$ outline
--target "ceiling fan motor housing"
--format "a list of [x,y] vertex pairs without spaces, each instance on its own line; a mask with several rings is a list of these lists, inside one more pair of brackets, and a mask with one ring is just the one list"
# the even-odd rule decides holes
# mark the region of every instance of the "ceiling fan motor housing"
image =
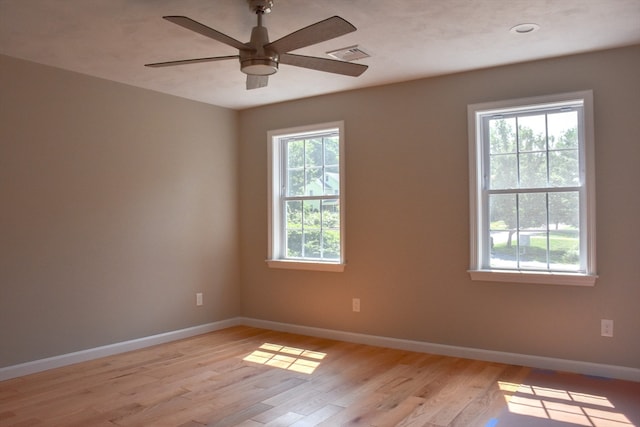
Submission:
[[252,29],[251,39],[249,44],[254,50],[240,50],[240,57],[241,71],[247,75],[264,76],[272,75],[278,71],[278,62],[279,58],[277,52],[263,47],[269,43],[268,32],[265,27],[258,25]]

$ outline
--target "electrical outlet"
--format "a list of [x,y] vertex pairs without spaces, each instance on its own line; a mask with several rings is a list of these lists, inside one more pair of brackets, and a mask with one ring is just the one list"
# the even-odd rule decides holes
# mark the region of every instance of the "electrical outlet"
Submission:
[[358,298],[353,298],[352,301],[352,308],[353,312],[360,312],[360,299]]
[[613,320],[605,319],[601,319],[601,336],[606,337],[613,337],[613,326],[614,328]]
[[196,293],[196,305],[198,306],[202,306],[203,304],[203,293]]

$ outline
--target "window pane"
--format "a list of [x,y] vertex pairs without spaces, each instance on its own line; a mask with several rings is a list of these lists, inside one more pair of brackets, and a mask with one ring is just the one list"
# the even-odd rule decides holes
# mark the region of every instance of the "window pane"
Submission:
[[559,149],[578,149],[578,133],[577,135],[578,118],[577,111],[570,111],[558,113],[548,114],[547,118],[548,122],[549,148],[550,150]]
[[299,258],[303,256],[302,249],[302,230],[287,230],[287,240],[286,257],[291,258]]
[[518,210],[519,230],[547,230],[547,216],[546,193],[531,193],[529,194],[520,194],[518,198]]
[[287,148],[287,168],[302,168],[304,165],[304,140],[296,140],[294,141],[290,141],[286,144]]
[[531,269],[546,269],[548,260],[547,237],[547,193],[532,193],[518,195],[518,218],[519,222],[518,237],[518,246],[520,262],[520,268]]
[[340,226],[340,209],[338,200],[322,200],[322,229],[332,229],[339,230]]
[[322,200],[322,257],[325,259],[330,259],[332,260],[339,259],[340,253],[340,217],[339,200]]
[[324,193],[323,173],[322,168],[306,168],[305,185],[305,196],[314,196],[323,195]]
[[580,263],[579,250],[580,246],[579,237],[579,231],[576,229],[566,229],[562,230],[554,230],[549,232],[550,248],[550,266],[553,270],[576,271],[580,269]]
[[576,190],[575,192],[562,192],[549,194],[549,219],[550,227],[557,230],[562,229],[579,229],[579,194]]
[[321,232],[319,229],[315,230],[309,230],[305,229],[304,238],[304,258],[315,258],[317,259],[321,257]]
[[303,256],[306,258],[320,258],[321,243],[320,239],[321,223],[321,216],[320,209],[321,201],[317,200],[306,200],[302,202],[303,204]]
[[516,134],[515,130],[516,122],[516,118],[508,118],[506,119],[493,119],[489,121],[490,154],[495,154],[516,153]]
[[323,238],[323,259],[338,260],[340,256],[340,235],[339,230],[323,230],[322,234]]
[[305,145],[305,167],[323,167],[323,145],[322,138],[315,138],[313,139],[306,140]]
[[579,192],[575,192],[569,192],[553,193],[549,194],[549,219],[551,231],[550,232],[550,263],[552,269],[561,270],[570,270],[575,271],[580,269],[580,258],[579,254],[580,246]]
[[547,268],[548,255],[547,244],[547,232],[545,231],[536,232],[528,231],[523,231],[518,234],[519,265],[521,269],[534,270],[546,270]]
[[520,171],[520,188],[539,188],[547,186],[547,166],[546,153],[542,152],[532,152],[530,153],[523,153],[519,155]]
[[339,145],[338,136],[333,136],[331,137],[324,138],[324,142],[325,146],[324,148],[325,152],[325,157],[324,162],[325,166],[339,166]]
[[338,195],[340,190],[340,180],[339,171],[338,167],[331,166],[325,168],[324,177],[324,195]]
[[490,176],[489,189],[508,189],[517,188],[518,179],[517,164],[517,154],[505,154],[503,155],[499,155],[491,156],[490,161]]
[[320,200],[306,200],[301,203],[303,203],[303,224],[305,229],[316,228],[320,228],[321,224],[320,207]]
[[287,196],[299,196],[304,195],[304,169],[289,169],[287,172]]
[[490,229],[490,259],[489,263],[492,268],[517,268],[516,248],[514,237],[517,225],[516,196],[515,194],[490,195],[489,203]]
[[302,201],[287,201],[286,204],[286,257],[302,257],[302,236],[303,218]]
[[302,217],[303,219],[302,210],[302,201],[286,201],[287,228],[302,228]]
[[549,184],[553,186],[578,186],[580,183],[578,150],[568,149],[566,150],[549,152]]
[[546,140],[546,125],[545,114],[540,115],[518,117],[518,134],[519,150],[520,152],[541,151],[546,151],[547,147]]

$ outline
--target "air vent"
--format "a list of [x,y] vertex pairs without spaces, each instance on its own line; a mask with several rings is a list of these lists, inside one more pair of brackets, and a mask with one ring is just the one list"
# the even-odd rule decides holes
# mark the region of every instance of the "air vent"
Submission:
[[371,56],[357,45],[343,48],[336,50],[327,52],[327,55],[335,59],[349,62],[369,57]]

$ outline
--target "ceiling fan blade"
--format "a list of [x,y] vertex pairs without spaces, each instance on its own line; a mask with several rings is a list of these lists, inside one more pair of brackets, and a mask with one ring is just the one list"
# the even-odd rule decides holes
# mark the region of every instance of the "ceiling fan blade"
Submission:
[[185,16],[163,16],[164,19],[205,36],[241,50],[246,50],[251,48],[244,43],[243,43],[227,35],[191,19]]
[[265,48],[271,49],[281,54],[318,43],[338,37],[351,32],[356,31],[356,27],[339,16],[332,17],[303,28],[266,45]]
[[233,55],[229,56],[224,56],[201,58],[191,59],[171,61],[155,63],[145,64],[145,66],[150,67],[161,67],[181,65],[198,63],[209,62],[231,59],[238,59],[240,55]]
[[260,88],[265,87],[268,85],[268,77],[267,75],[261,76],[263,75],[247,75],[246,84],[246,89],[248,90]]
[[366,65],[328,59],[317,57],[306,56],[290,54],[287,53],[280,56],[279,63],[321,71],[357,77],[367,70],[368,66]]

